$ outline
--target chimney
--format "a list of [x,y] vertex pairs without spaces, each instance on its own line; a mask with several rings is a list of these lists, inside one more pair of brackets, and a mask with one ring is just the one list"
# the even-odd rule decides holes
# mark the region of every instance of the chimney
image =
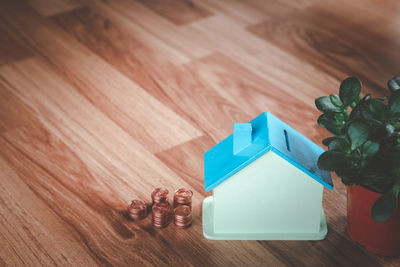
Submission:
[[238,154],[252,143],[252,127],[251,123],[234,123],[233,126],[233,154],[236,155]]

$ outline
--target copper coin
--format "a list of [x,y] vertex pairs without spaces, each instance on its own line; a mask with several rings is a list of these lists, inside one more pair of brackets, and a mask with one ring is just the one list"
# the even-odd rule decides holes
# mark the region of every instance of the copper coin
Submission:
[[147,210],[143,210],[139,211],[131,212],[129,210],[129,214],[138,216],[141,215],[147,215]]
[[169,219],[159,220],[154,220],[153,218],[152,222],[154,223],[161,224],[169,223],[171,221]]
[[152,220],[152,223],[155,224],[160,224],[161,225],[165,224],[169,224],[170,221],[168,220]]
[[153,227],[161,229],[162,228],[164,228],[170,224],[153,224]]
[[130,204],[128,206],[128,212],[130,217],[135,220],[145,218],[147,214],[147,207],[145,202],[141,200],[132,200]]
[[170,221],[170,217],[169,216],[163,217],[157,217],[153,216],[152,218],[152,222],[153,221],[157,222]]
[[152,208],[152,223],[154,227],[159,228],[163,228],[169,224],[170,222],[170,213],[171,209],[168,203],[155,203]]
[[185,205],[183,205],[176,207],[174,210],[174,216],[177,217],[186,217],[191,215],[191,210],[189,206]]
[[175,224],[179,224],[178,223],[182,224],[186,224],[191,222],[192,220],[192,218],[188,218],[184,220],[175,220],[177,219],[174,220]]
[[128,206],[128,210],[131,212],[140,211],[146,209],[147,209],[146,203],[144,201],[140,200],[132,200],[130,204]]
[[152,220],[153,222],[157,222],[159,223],[166,222],[170,221],[170,217],[154,217],[153,215]]
[[129,216],[133,219],[136,220],[145,218],[147,216],[147,212],[145,210],[144,212],[138,213],[133,213],[129,212]]
[[178,217],[176,216],[174,217],[175,221],[180,221],[182,222],[192,220],[192,215],[188,215],[190,216],[182,217]]
[[190,200],[190,202],[193,195],[193,192],[189,189],[181,188],[177,190],[176,190],[174,194],[174,198],[178,200]]
[[176,207],[174,210],[174,224],[181,228],[185,228],[192,224],[192,216],[191,209],[189,206],[185,205],[183,205]]
[[163,218],[171,216],[170,215],[170,213],[169,212],[165,213],[161,213],[153,212],[153,217],[159,218]]
[[137,220],[144,219],[146,216],[146,214],[140,215],[132,214],[130,213],[129,215],[132,219]]
[[174,220],[174,223],[177,225],[186,225],[191,223],[192,221],[192,219],[190,219],[188,220],[182,221]]
[[175,225],[181,228],[185,228],[190,226],[192,223],[192,221],[191,221],[187,223],[183,223],[175,222]]
[[140,212],[129,212],[129,215],[136,216],[146,216],[147,214],[147,212],[148,211],[144,210]]
[[169,216],[163,217],[154,217],[153,215],[152,220],[153,221],[160,222],[165,221],[169,221],[170,219],[170,217]]
[[151,196],[154,204],[155,203],[164,202],[168,202],[168,195],[169,191],[167,189],[163,188],[157,188],[152,192]]
[[192,203],[191,202],[189,203],[179,203],[175,201],[174,202],[174,208],[184,205],[189,206],[191,210],[192,206]]
[[152,212],[157,214],[165,214],[170,212],[170,209],[169,204],[165,203],[155,203],[152,208]]
[[135,216],[142,216],[147,215],[147,212],[145,211],[137,213],[135,213],[129,212],[130,215]]
[[154,224],[153,222],[153,226],[156,228],[160,228],[158,229],[165,228],[167,225],[168,227],[169,222],[168,224]]

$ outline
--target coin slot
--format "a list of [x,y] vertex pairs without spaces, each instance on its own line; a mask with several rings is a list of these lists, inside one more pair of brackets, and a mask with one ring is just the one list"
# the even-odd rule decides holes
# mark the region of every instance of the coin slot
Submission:
[[289,141],[288,134],[286,130],[284,130],[284,133],[286,144],[287,149],[290,153],[291,150]]

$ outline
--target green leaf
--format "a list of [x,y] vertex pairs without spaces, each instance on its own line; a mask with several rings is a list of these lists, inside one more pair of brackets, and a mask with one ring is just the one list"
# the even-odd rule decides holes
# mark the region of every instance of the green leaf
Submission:
[[376,201],[372,207],[371,211],[371,215],[374,220],[378,222],[382,222],[390,218],[395,212],[397,208],[399,199],[399,187],[395,186],[397,187],[394,187],[388,192],[384,194]]
[[349,77],[342,82],[340,86],[339,92],[339,96],[344,105],[348,105],[352,102],[356,100],[359,95],[361,91],[361,82],[355,77]]
[[327,151],[322,154],[321,155],[318,160],[318,167],[321,169],[330,171],[334,171],[342,169],[346,166],[347,166],[348,161],[346,155],[340,152],[334,151]]
[[389,111],[392,113],[396,113],[400,112],[400,90],[399,90],[395,92],[389,97]]
[[366,101],[370,100],[372,95],[369,93],[365,95],[361,100],[362,102],[366,102]]
[[361,145],[367,140],[369,133],[369,126],[361,121],[356,121],[352,123],[351,123],[347,130],[347,135],[349,136],[351,143],[351,149],[353,150]]
[[373,118],[379,120],[384,120],[386,117],[387,107],[382,101],[375,99],[371,99],[370,103],[369,104],[369,110]]
[[350,119],[354,119],[360,116],[361,112],[369,102],[371,99],[371,94],[367,94],[362,98],[352,110],[350,114]]
[[343,113],[334,113],[332,114],[338,124],[342,124],[345,118]]
[[342,123],[336,121],[336,119],[333,115],[326,113],[321,115],[320,115],[317,121],[320,126],[325,128],[331,133],[335,135],[342,135],[342,131],[343,125]]
[[374,155],[377,151],[378,152],[380,146],[379,143],[373,142],[369,140],[368,141],[364,143],[363,148],[363,157],[366,157]]
[[336,106],[331,102],[330,97],[326,96],[322,96],[324,97],[320,97],[315,100],[316,107],[322,112],[342,112],[342,110],[341,108]]
[[390,91],[394,92],[400,90],[400,77],[393,77],[392,79],[388,81],[388,87]]
[[322,127],[326,128],[327,125],[331,124],[331,120],[328,116],[327,114],[322,114],[322,116],[321,114],[317,120],[318,125],[320,125]]
[[394,126],[390,124],[387,124],[385,127],[387,137],[388,136],[392,136],[395,130]]
[[341,138],[336,138],[336,139],[331,141],[328,146],[329,151],[338,151],[346,153],[350,152],[350,144],[345,140]]
[[338,107],[342,107],[343,105],[343,104],[338,95],[334,94],[331,94],[329,97],[331,101],[334,105]]
[[[323,138],[322,143],[323,145],[328,146],[330,142],[338,138],[334,137],[329,137],[324,139]],[[400,140],[400,138],[398,139]],[[400,143],[400,141],[398,142]]]

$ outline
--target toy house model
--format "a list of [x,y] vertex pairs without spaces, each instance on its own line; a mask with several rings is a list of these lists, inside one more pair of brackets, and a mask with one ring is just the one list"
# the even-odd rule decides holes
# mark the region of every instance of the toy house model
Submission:
[[324,150],[280,120],[270,113],[263,113],[250,122],[233,125],[234,133],[216,145],[204,154],[205,186],[206,191],[213,190],[213,195],[203,200],[203,232],[205,237],[209,239],[234,240],[321,240],[327,235],[327,228],[322,205],[323,191],[324,187],[334,189],[329,172],[318,169],[317,162],[319,156]]

